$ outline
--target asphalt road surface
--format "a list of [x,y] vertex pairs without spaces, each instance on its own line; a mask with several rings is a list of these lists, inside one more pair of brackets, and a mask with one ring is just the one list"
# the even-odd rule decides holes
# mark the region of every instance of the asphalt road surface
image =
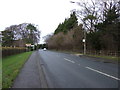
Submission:
[[56,52],[51,51],[47,50],[46,51],[40,50],[38,52],[39,56],[35,58],[41,58],[39,59],[43,69],[48,85],[51,88],[118,88],[118,83],[120,80],[120,78],[118,78],[118,65],[116,64],[100,62],[101,61],[97,61],[94,59],[88,58],[76,56],[72,54],[68,54]]

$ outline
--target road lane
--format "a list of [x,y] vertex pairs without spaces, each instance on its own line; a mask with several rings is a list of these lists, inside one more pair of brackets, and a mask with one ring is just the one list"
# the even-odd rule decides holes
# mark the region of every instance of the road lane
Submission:
[[[40,56],[42,59],[43,66],[46,77],[48,81],[49,87],[60,88],[117,88],[118,86],[118,80],[116,80],[112,78],[106,76],[91,70],[85,67],[92,67],[96,70],[104,71],[105,72],[116,77],[117,77],[117,69],[116,65],[107,63],[95,62],[92,60],[87,59],[85,58],[81,58],[73,55],[61,53],[49,51],[44,51],[40,50],[39,52]],[[109,71],[110,70],[112,71]]]
[[63,54],[61,55],[65,55],[67,59],[70,59],[77,63],[82,64],[80,65],[91,67],[96,69],[107,73],[116,77],[118,77],[118,64],[106,63],[102,62],[104,60],[101,60],[101,62],[96,60],[94,59],[96,58],[91,58],[93,59],[86,57],[78,57],[74,55],[75,56],[72,56],[68,54]]
[[89,67],[84,67],[88,69],[96,72],[104,75],[114,79],[116,80],[120,80],[119,78],[112,76],[108,74],[102,72]]
[[[84,67],[88,69],[96,72],[104,75],[108,77],[112,78],[116,80],[120,80],[120,79],[114,76],[112,76],[103,72],[96,70],[90,67]],[[72,63],[76,63],[74,61],[64,58],[65,60],[71,62]],[[79,63],[78,65],[80,65]]]

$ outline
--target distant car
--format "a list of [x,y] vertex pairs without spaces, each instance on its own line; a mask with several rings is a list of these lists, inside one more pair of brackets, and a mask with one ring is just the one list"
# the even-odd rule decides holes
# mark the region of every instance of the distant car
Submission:
[[44,48],[43,50],[46,51],[48,49]]

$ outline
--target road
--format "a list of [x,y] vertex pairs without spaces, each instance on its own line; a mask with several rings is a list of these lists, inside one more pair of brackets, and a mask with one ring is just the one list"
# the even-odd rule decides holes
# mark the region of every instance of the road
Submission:
[[94,59],[82,57],[76,56],[72,54],[68,54],[64,53],[55,52],[47,50],[48,51],[39,50],[38,53],[38,58],[40,58],[40,60],[45,76],[49,87],[52,88],[118,88],[118,83],[120,80],[118,77],[118,65],[116,64],[100,62],[99,60],[99,62]]

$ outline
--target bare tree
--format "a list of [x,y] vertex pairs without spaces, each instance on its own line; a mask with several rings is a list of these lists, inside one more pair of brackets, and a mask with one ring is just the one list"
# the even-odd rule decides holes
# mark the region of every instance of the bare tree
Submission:
[[72,29],[65,34],[62,32],[59,33],[54,35],[47,35],[45,40],[48,45],[49,50],[50,49],[65,50],[71,50],[69,51],[73,50],[77,51],[76,50],[78,51],[82,49],[83,45],[82,44],[83,34],[82,25],[78,25],[80,26],[77,26]]

